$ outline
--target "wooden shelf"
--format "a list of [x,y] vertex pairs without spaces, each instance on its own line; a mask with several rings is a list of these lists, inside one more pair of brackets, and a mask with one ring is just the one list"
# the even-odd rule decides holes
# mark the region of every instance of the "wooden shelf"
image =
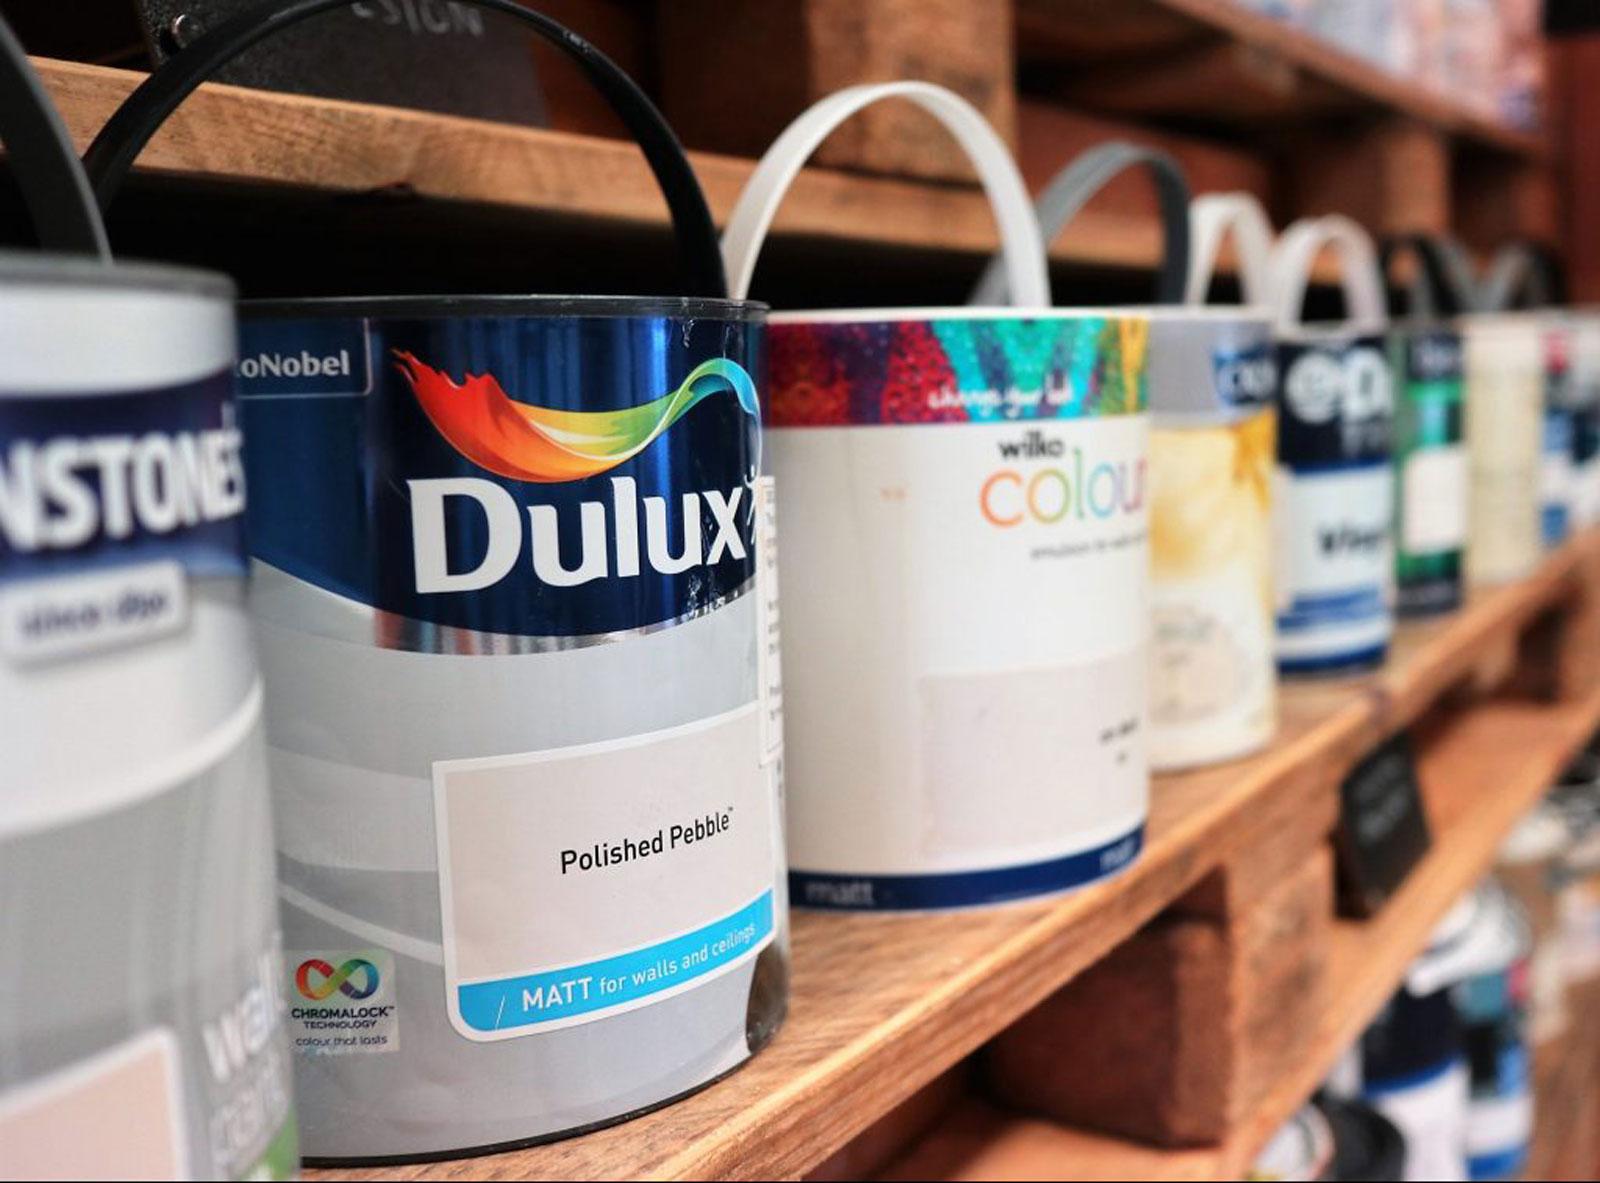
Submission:
[[[599,136],[529,128],[403,109],[206,83],[174,114],[140,159],[140,174],[185,182],[217,182],[330,194],[390,192],[459,205],[465,218],[478,206],[651,227],[666,226],[666,208],[642,156],[630,142]],[[798,177],[774,224],[774,235],[986,256],[999,249],[991,209],[976,185],[920,181],[809,167]],[[1134,202],[1098,201],[1052,243],[1052,259],[1086,266],[1151,269],[1163,245],[1153,204],[1139,191]],[[143,76],[138,72],[65,61],[34,59],[79,146],[84,147]],[[753,168],[754,161],[712,153],[689,153],[719,225],[726,218]],[[1116,130],[1105,122],[1067,119],[1068,132],[1051,123],[1064,157],[1086,146],[1085,126],[1102,136]],[[1227,154],[1196,148],[1198,175],[1237,181],[1241,166],[1217,163]],[[1315,274],[1326,283],[1338,277],[1326,258]]]
[[[1306,1101],[1387,1000],[1448,909],[1491,868],[1499,844],[1521,816],[1539,801],[1567,762],[1600,725],[1600,691],[1577,701],[1552,705],[1493,700],[1451,716],[1429,740],[1418,762],[1434,838],[1433,849],[1379,915],[1367,921],[1339,920],[1335,926],[1326,996],[1338,1003],[1325,1014],[1312,1051],[1289,1064],[1268,1095],[1220,1147],[1166,1150],[1003,1111],[979,1100],[963,1101],[933,1134],[881,1176],[886,1179],[1241,1179],[1266,1141]],[[1569,1073],[1596,1075],[1592,1065],[1568,1066]]]
[[1113,15],[1095,0],[1018,0],[1019,50],[1025,60],[1066,62],[1079,67],[1058,87],[1061,96],[1104,111],[1190,120],[1205,119],[1245,126],[1304,122],[1308,118],[1349,114],[1406,115],[1472,144],[1532,160],[1547,160],[1551,150],[1546,136],[1518,129],[1423,84],[1388,71],[1294,25],[1255,10],[1237,0],[1126,0]]
[[[530,128],[394,108],[206,83],[177,111],[141,158],[140,171],[170,178],[298,187],[335,193],[398,190],[429,198],[655,226],[666,225],[666,208],[642,156],[629,141]],[[993,253],[998,244],[990,208],[976,186],[913,181],[811,168],[801,174],[778,215],[774,233],[981,254]],[[138,72],[37,58],[35,63],[81,148],[143,77]],[[1054,258],[1085,264],[1144,268],[1153,267],[1161,244],[1155,219],[1090,211],[1053,245]],[[727,216],[753,168],[753,160],[693,151],[690,155],[719,224]]]
[[[1539,613],[1572,594],[1582,565],[1600,554],[1600,533],[1571,542],[1521,584],[1476,592],[1462,611],[1433,624],[1404,628],[1389,666],[1370,677],[1286,688],[1279,739],[1270,749],[1247,761],[1156,779],[1146,854],[1115,880],[1058,899],[984,911],[904,916],[795,913],[793,998],[788,1023],[771,1047],[730,1078],[676,1105],[618,1127],[543,1147],[473,1160],[360,1172],[362,1178],[770,1178],[802,1175],[1115,947],[1246,844],[1272,840],[1259,823],[1289,810],[1322,808],[1323,780],[1299,775],[1309,766],[1346,769],[1380,736],[1411,721],[1473,670],[1496,645],[1511,643]],[[1600,716],[1600,699],[1551,708],[1482,708],[1464,723],[1494,741],[1495,775],[1515,783],[1488,805],[1487,820],[1464,822],[1458,805],[1442,816],[1439,848],[1384,918],[1386,959],[1340,958],[1357,1000],[1327,1037],[1328,1046],[1366,1020],[1359,1008],[1376,1007],[1449,899],[1483,869],[1498,838]],[[1524,725],[1534,729],[1539,748],[1500,741]],[[321,1171],[315,1178],[355,1178],[357,1173]],[[1483,786],[1483,777],[1461,777],[1463,784]]]
[[1600,1172],[1600,981],[1591,978],[1568,989],[1569,1021],[1565,1030],[1535,1048],[1534,1067],[1535,1129],[1529,1161],[1521,1176],[1526,1179],[1593,1180]]

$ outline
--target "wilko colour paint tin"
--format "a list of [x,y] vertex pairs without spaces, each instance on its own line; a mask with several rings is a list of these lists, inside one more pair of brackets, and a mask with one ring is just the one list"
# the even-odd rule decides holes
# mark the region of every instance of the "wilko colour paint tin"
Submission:
[[810,150],[844,118],[881,97],[910,97],[949,125],[978,164],[1000,221],[1015,308],[790,312],[772,316],[765,387],[769,456],[782,504],[783,647],[790,866],[795,904],[821,908],[914,909],[980,905],[1067,889],[1122,869],[1139,853],[1146,807],[1147,323],[1141,316],[1050,311],[1042,242],[1014,163],[978,113],[947,90],[911,83],[844,90],[800,117],[765,156],[730,219],[724,242],[733,290],[742,291],[779,198]]
[[[1393,384],[1383,338],[1387,325],[1375,251],[1366,233],[1346,218],[1330,217],[1295,223],[1275,247],[1274,274],[1281,390],[1278,429],[1278,662],[1284,673],[1322,673],[1369,667],[1384,660],[1393,626],[1393,590],[1391,431],[1394,401]],[[1303,326],[1300,317],[1310,266],[1320,252],[1331,245],[1342,258],[1347,320],[1326,326]]]
[[[249,306],[243,323],[240,372],[257,589],[252,606],[264,650],[269,751],[276,798],[290,1024],[306,1152],[314,1160],[379,1162],[441,1157],[525,1144],[614,1122],[683,1095],[738,1067],[773,1037],[787,1008],[787,926],[780,805],[781,746],[770,481],[762,479],[759,392],[763,307],[725,299],[721,255],[703,195],[671,132],[639,90],[588,43],[508,0],[493,1],[569,52],[634,132],[667,197],[693,295],[665,297],[422,297],[285,301]],[[101,179],[124,167],[152,127],[212,67],[272,27],[334,4],[291,3],[219,26],[152,76],[147,114],[138,92],[89,156]]]
[[7,1178],[292,1178],[298,1167],[281,979],[259,680],[243,600],[245,490],[231,374],[236,336],[231,285],[210,273],[110,264],[103,229],[69,139],[4,21],[0,27],[0,138],[46,254],[0,254],[0,715],[5,739],[0,791],[0,1171]]
[[[1156,306],[1125,310],[1150,320],[1147,385],[1152,424],[1150,443],[1151,628],[1149,682],[1149,754],[1152,769],[1167,771],[1241,756],[1268,743],[1276,727],[1276,691],[1273,634],[1271,493],[1275,452],[1276,367],[1268,308],[1206,309],[1182,305],[1186,288],[1203,298],[1222,238],[1231,231],[1238,244],[1247,299],[1259,299],[1270,249],[1270,231],[1260,207],[1244,195],[1219,195],[1192,203],[1180,166],[1165,152],[1113,140],[1079,154],[1047,183],[1035,204],[1042,231],[1052,241],[1106,184],[1132,165],[1148,170],[1158,198],[1165,248],[1156,283]],[[1004,266],[996,259],[973,295],[974,304],[1001,303],[1006,297]]]

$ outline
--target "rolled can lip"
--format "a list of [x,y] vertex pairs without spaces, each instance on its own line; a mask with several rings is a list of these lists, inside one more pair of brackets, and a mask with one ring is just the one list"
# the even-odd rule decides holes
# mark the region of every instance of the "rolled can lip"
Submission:
[[244,318],[383,317],[419,319],[461,317],[636,317],[758,321],[765,317],[769,306],[755,301],[704,297],[581,295],[466,294],[462,295],[400,295],[247,300],[240,303],[240,313]]
[[1075,320],[1095,317],[1116,319],[1175,320],[1213,322],[1250,322],[1270,320],[1268,311],[1258,306],[1238,305],[1189,306],[1177,304],[1140,305],[1022,307],[975,305],[841,308],[772,311],[768,319],[773,323],[844,323],[949,320]]
[[218,272],[160,263],[118,262],[108,265],[90,257],[25,251],[0,250],[0,284],[59,285],[78,285],[126,290],[140,289],[170,293],[178,292],[212,297],[232,301],[236,296],[236,286],[228,277]]

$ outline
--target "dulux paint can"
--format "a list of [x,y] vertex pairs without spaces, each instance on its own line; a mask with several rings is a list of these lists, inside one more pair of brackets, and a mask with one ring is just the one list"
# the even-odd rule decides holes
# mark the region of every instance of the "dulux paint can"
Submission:
[[[1384,660],[1393,626],[1393,598],[1391,432],[1394,398],[1384,339],[1387,325],[1375,252],[1367,234],[1346,218],[1331,216],[1292,224],[1275,245],[1273,264],[1281,390],[1278,423],[1278,614],[1277,652],[1280,671],[1291,674],[1336,672],[1369,667]],[[1301,309],[1312,263],[1327,245],[1339,252],[1347,307],[1345,321],[1320,327],[1301,323]]]
[[[0,793],[0,1173],[17,1178],[289,1178],[298,1167],[283,1009],[259,679],[244,604],[244,486],[231,377],[235,332],[231,285],[212,274],[42,254],[0,254],[0,708],[6,751]],[[36,187],[40,151],[51,151],[69,184],[52,199],[95,224],[89,242],[63,241],[59,223],[36,218],[45,246],[104,252],[104,237],[76,160],[8,30],[0,22],[0,69],[5,75],[0,127],[25,194]],[[30,115],[17,83],[37,96]],[[31,117],[35,135],[14,134]]]
[[[781,732],[769,631],[775,627],[770,485],[760,478],[759,368],[764,308],[725,298],[716,234],[690,166],[657,112],[612,63],[544,17],[498,2],[574,55],[639,138],[670,205],[696,297],[413,297],[287,301],[248,307],[239,370],[252,492],[251,549],[258,580],[253,609],[263,651],[296,1077],[308,1158],[342,1161],[414,1160],[528,1144],[618,1120],[690,1092],[742,1064],[776,1034],[787,999],[787,929],[780,804]],[[168,107],[199,80],[162,75],[227,57],[200,40],[154,76]]]
[[1388,344],[1395,389],[1393,448],[1395,486],[1394,523],[1396,606],[1400,614],[1423,615],[1451,610],[1461,604],[1468,509],[1467,460],[1464,438],[1463,364],[1461,335],[1445,317],[1458,312],[1469,297],[1454,285],[1448,244],[1415,234],[1386,243],[1385,262],[1402,249],[1410,252],[1415,270],[1403,314],[1395,317]]
[[782,135],[758,167],[730,219],[723,243],[733,291],[743,292],[779,199],[808,154],[841,120],[883,97],[908,97],[942,120],[972,156],[997,212],[1015,307],[796,312],[772,316],[767,387],[770,461],[783,499],[784,671],[791,896],[799,907],[909,909],[973,906],[1064,890],[1124,868],[1139,852],[1148,795],[1145,751],[1146,519],[1145,321],[1137,316],[1050,310],[1043,244],[1015,163],[979,113],[956,95],[925,83],[848,88],[812,108]]

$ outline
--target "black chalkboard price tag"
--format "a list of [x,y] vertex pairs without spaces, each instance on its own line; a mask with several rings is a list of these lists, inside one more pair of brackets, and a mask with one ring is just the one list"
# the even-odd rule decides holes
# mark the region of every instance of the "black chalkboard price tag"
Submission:
[[[541,125],[547,121],[544,94],[536,76],[528,35],[506,19],[460,0],[359,0],[340,10],[330,11],[268,39],[217,73],[215,80],[265,89],[409,107],[504,122]],[[209,28],[260,4],[260,0],[133,0],[145,39],[157,66]]]
[[1378,746],[1361,761],[1345,780],[1341,789],[1341,819],[1337,837],[1341,911],[1360,917],[1370,916],[1388,899],[1430,847],[1430,834],[1421,798],[1409,735],[1403,731]]

